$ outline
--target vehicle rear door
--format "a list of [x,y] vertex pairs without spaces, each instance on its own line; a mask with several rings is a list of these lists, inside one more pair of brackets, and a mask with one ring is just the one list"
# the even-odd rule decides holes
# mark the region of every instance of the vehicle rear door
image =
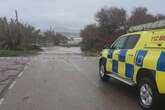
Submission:
[[124,47],[125,48],[121,50],[119,56],[119,72],[120,76],[125,77],[123,78],[133,79],[134,71],[134,67],[136,54],[137,50],[135,48],[138,41],[139,41],[140,35],[130,35],[126,38],[128,38],[126,42],[127,42]]
[[139,35],[130,35],[122,37],[121,37],[117,40],[116,41],[111,47],[111,48],[109,51],[108,59],[109,57],[108,64],[109,71],[124,78],[128,78],[132,79],[133,78],[134,70],[134,64],[136,53],[136,49],[134,49],[139,39]]

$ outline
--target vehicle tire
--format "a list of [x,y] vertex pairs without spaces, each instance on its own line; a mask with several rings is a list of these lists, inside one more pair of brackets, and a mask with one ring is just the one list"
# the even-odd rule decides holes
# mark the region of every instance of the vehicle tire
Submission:
[[101,79],[101,80],[106,81],[110,78],[108,77],[110,76],[106,75],[106,71],[105,64],[103,64],[101,63],[99,67],[99,75]]
[[155,82],[150,79],[146,78],[144,78],[139,82],[138,87],[138,97],[139,103],[143,110],[156,110],[158,104],[159,96],[159,95]]

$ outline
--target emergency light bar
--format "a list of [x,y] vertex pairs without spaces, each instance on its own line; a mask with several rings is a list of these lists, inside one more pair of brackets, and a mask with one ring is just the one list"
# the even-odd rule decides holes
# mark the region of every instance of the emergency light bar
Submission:
[[143,31],[153,29],[158,29],[165,28],[165,20],[161,20],[159,21],[153,22],[145,24],[134,26],[130,27],[128,31],[128,32],[132,32]]

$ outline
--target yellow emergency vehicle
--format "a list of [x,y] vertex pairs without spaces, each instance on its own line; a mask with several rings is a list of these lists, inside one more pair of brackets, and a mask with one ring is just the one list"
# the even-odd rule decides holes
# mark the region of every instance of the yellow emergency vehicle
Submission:
[[123,82],[131,86],[137,86],[138,90],[138,93],[139,103],[144,110],[149,110],[156,109],[157,106],[159,102],[159,98],[161,94],[165,94],[165,20],[161,20],[163,21],[159,21],[152,23],[150,23],[132,27],[129,29],[129,33],[121,36],[109,47],[105,48],[101,53],[100,59],[99,62],[99,72],[101,79],[105,81],[109,80],[109,78],[114,78]]

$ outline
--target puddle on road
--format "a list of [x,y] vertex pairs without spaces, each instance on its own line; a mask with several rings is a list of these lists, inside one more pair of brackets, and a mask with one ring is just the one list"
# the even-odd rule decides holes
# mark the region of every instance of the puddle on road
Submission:
[[43,48],[43,52],[40,53],[47,54],[81,54],[82,53],[80,47],[73,47],[69,48],[65,47],[51,47],[47,48]]

